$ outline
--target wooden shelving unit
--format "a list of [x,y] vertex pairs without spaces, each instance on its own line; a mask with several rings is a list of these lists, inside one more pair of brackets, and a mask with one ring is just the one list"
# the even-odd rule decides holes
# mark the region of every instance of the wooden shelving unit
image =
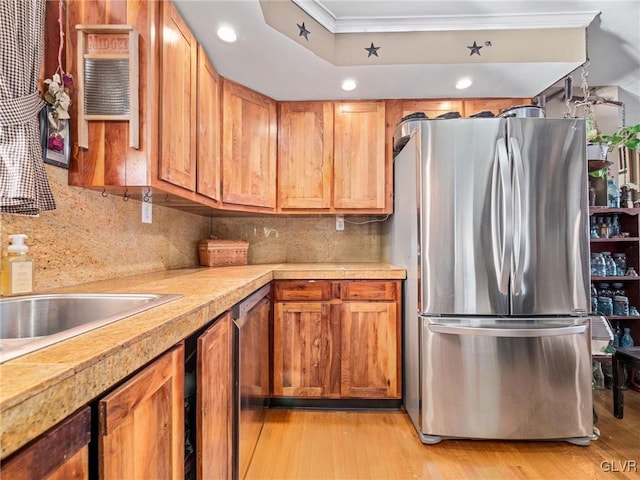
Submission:
[[[590,207],[589,211],[590,217],[595,217],[599,219],[609,216],[618,215],[621,228],[621,232],[627,232],[629,237],[597,238],[590,239],[590,253],[602,252],[623,253],[627,256],[627,267],[633,267],[640,276],[640,208],[614,208]],[[629,301],[629,307],[634,306],[640,311],[640,277],[628,276],[606,276],[602,277],[592,277],[591,282],[597,286],[601,283],[623,283]],[[640,316],[626,316],[612,315],[607,317],[614,329],[618,321],[621,328],[629,328],[637,346],[640,342]]]

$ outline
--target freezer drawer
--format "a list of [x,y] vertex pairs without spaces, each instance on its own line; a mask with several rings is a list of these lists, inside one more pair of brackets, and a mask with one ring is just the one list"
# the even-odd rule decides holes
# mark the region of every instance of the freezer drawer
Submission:
[[559,439],[582,438],[586,443],[593,429],[592,411],[590,339],[587,318],[509,320],[489,319],[449,319],[421,317],[421,433],[426,436],[489,439]]

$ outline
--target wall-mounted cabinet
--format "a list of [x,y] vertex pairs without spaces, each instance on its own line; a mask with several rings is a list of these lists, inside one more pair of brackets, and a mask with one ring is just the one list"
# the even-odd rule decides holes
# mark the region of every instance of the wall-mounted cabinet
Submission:
[[234,82],[223,79],[222,192],[222,197],[224,205],[243,207],[253,207],[257,210],[263,209],[273,211],[276,205],[276,166],[277,144],[277,122],[276,101]]
[[[139,68],[137,72],[139,87],[139,148],[129,147],[129,127],[126,121],[88,121],[88,148],[80,148],[74,138],[72,145],[73,156],[69,173],[69,184],[103,190],[118,195],[125,193],[135,198],[154,193],[154,202],[199,213],[207,213],[219,205],[219,163],[219,117],[220,113],[219,78],[192,34],[173,3],[168,1],[139,3],[132,1],[97,0],[70,3],[68,7],[68,25],[83,24],[131,24],[139,36]],[[77,48],[76,34],[70,34],[67,56],[72,56]],[[77,131],[77,115],[71,112],[72,131]],[[72,111],[79,103],[73,98]],[[83,93],[73,89],[72,96]]]
[[197,93],[197,102],[196,169],[197,176],[196,189],[197,193],[217,202],[221,201],[221,115],[222,109],[221,105],[222,79],[217,73],[206,54],[203,47],[199,44],[198,48]]
[[161,27],[158,31],[161,56],[160,66],[161,74],[158,78],[160,95],[159,102],[159,150],[158,155],[159,179],[192,192],[196,190],[196,134],[197,102],[198,46],[195,38],[172,2],[163,2],[162,7]]
[[385,153],[385,103],[381,101],[361,102],[282,102],[279,106],[278,141],[278,211],[289,213],[365,213],[378,214],[391,213],[391,163]]

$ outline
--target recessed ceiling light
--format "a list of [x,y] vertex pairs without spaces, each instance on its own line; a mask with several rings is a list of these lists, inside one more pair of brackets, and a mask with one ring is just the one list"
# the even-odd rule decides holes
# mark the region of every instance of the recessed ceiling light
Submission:
[[217,31],[217,36],[223,41],[227,43],[234,43],[237,39],[237,35],[233,28],[225,25],[220,27]]
[[355,89],[357,85],[354,79],[347,79],[343,81],[341,88],[345,91],[351,91]]
[[457,81],[455,88],[458,89],[465,89],[471,86],[473,82],[470,78],[462,78]]

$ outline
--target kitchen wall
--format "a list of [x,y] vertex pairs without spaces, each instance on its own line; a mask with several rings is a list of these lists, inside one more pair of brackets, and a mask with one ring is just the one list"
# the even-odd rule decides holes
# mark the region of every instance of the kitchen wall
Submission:
[[[2,244],[2,255],[6,255],[9,234],[24,233],[29,237],[27,243],[35,263],[35,292],[93,281],[156,271],[198,266],[197,242],[213,233],[219,238],[249,240],[249,263],[314,262],[364,262],[381,260],[383,239],[380,222],[359,224],[346,223],[345,230],[340,232],[335,231],[335,216],[221,216],[209,217],[196,215],[157,205],[153,205],[153,221],[150,225],[141,223],[141,202],[111,195],[105,198],[100,192],[67,185],[67,170],[47,165],[47,172],[57,204],[57,210],[42,213],[38,218],[4,214],[0,216],[0,236]],[[374,219],[368,217],[352,217],[346,221],[369,222]]]

